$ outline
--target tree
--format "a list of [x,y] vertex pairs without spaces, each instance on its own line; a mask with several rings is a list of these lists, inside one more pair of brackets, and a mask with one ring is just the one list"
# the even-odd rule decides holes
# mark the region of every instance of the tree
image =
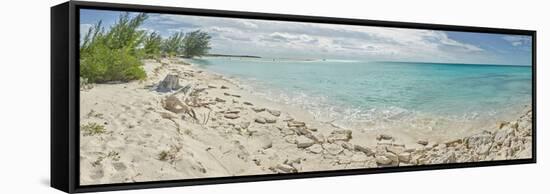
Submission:
[[143,44],[143,51],[145,55],[145,58],[157,58],[160,56],[161,50],[162,39],[160,35],[161,34],[155,33],[157,32],[152,32],[145,36]]
[[170,57],[177,56],[175,55],[181,54],[182,49],[184,41],[184,34],[181,32],[176,32],[178,33],[174,33],[168,37],[168,38],[163,41],[161,49],[162,49],[163,53]]
[[142,13],[132,17],[127,12],[120,15],[118,20],[109,30],[105,30],[102,26],[100,21],[90,29],[84,37],[80,49],[80,76],[87,79],[91,82],[126,81],[146,78],[146,74],[142,66],[140,52],[138,48],[142,43],[144,39],[145,32],[137,28],[147,19],[147,15]]
[[192,32],[186,33],[183,42],[184,43],[183,48],[182,55],[187,58],[191,58],[197,56],[202,56],[208,53],[208,52],[210,48],[210,41],[211,37],[208,33],[200,31],[201,30],[197,30]]

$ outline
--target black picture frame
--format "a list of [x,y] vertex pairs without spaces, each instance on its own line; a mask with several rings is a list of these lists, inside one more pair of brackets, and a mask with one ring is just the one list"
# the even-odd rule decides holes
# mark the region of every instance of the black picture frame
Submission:
[[[139,5],[75,1],[71,1],[51,7],[51,186],[55,188],[68,193],[152,188],[212,184],[275,180],[335,176],[371,174],[397,172],[491,166],[536,163],[536,43],[536,31],[530,30],[506,29],[449,25],[414,23],[326,17],[279,14],[231,11],[185,8]],[[129,11],[221,17],[320,23],[419,29],[472,32],[524,35],[532,36],[532,109],[533,113],[532,134],[532,159],[527,159],[492,161],[398,167],[308,172],[292,174],[276,174],[178,180],[81,186],[78,182],[79,178],[79,115],[79,63],[78,59],[79,53],[79,12],[81,8],[104,10]]]

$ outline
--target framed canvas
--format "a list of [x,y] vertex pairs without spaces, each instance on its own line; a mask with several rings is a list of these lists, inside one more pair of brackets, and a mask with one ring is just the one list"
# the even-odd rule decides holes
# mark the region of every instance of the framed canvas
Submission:
[[66,192],[84,192],[319,177],[536,163],[536,31],[505,29],[277,14],[72,1],[51,7],[51,186]]

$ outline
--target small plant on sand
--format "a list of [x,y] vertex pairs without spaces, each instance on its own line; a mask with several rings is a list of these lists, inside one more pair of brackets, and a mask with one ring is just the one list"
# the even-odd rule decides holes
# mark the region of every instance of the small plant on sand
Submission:
[[110,151],[108,154],[100,153],[100,155],[96,160],[91,163],[93,167],[99,166],[105,159],[111,159],[113,161],[118,161],[120,160],[120,156],[118,152],[114,151]]
[[89,123],[80,126],[80,129],[84,136],[90,136],[95,135],[102,134],[106,132],[106,128],[103,125],[92,122],[93,123]]
[[178,159],[178,155],[182,148],[181,146],[176,146],[172,145],[171,147],[170,145],[170,149],[161,151],[158,156],[158,159],[162,161],[167,161],[172,164],[173,163]]

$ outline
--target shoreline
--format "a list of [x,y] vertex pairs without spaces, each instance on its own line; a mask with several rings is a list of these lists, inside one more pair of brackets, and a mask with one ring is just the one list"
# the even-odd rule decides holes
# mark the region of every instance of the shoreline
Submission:
[[[81,131],[80,160],[82,185],[230,176],[363,168],[367,168],[492,160],[530,156],[529,137],[531,128],[529,107],[516,119],[466,133],[440,134],[448,139],[431,139],[426,135],[404,129],[392,131],[371,131],[342,129],[329,123],[320,122],[306,110],[260,98],[239,86],[239,82],[227,77],[184,62],[180,59],[162,59],[160,63],[146,59],[144,68],[148,75],[148,80],[117,84],[98,84],[81,92],[80,108]],[[168,75],[177,75],[178,89],[166,92],[157,91],[159,83]],[[105,127],[102,133],[82,133],[91,122]]]

